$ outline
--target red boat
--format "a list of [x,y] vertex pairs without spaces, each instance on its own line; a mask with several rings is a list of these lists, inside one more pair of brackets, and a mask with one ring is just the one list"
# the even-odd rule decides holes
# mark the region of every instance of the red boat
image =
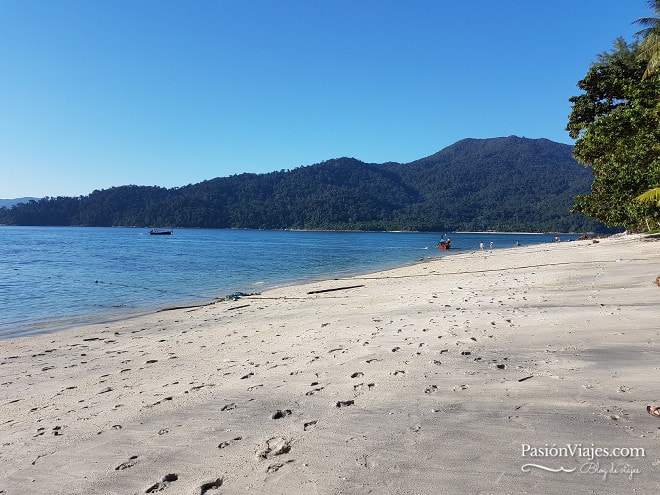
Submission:
[[437,247],[442,250],[446,250],[450,249],[451,243],[451,239],[446,239],[448,240],[442,240],[438,243]]

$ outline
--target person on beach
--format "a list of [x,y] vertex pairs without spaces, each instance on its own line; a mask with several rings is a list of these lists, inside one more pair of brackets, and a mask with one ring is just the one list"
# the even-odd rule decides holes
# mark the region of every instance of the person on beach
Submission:
[[489,247],[491,251],[493,248],[493,241],[490,241]]
[[482,241],[480,244],[480,250],[482,250],[483,252],[484,248],[484,244]]

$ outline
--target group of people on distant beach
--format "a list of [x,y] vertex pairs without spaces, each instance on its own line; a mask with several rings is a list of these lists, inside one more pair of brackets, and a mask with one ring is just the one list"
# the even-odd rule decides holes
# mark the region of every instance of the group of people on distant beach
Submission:
[[[440,248],[443,246],[443,248],[449,248],[451,244],[451,238],[445,239],[445,235],[443,234],[440,241],[438,243],[437,247]],[[485,250],[485,246],[484,242],[480,242],[479,247],[480,250],[483,251]],[[493,251],[494,242],[490,240],[489,245],[489,250]],[[514,245],[516,247],[522,246],[520,242],[516,241]],[[555,240],[559,242],[558,236]]]
[[[480,250],[482,250],[482,252],[485,248],[484,243],[482,242],[480,242]],[[489,248],[492,252],[493,246],[493,241],[490,241],[489,246]],[[514,245],[516,247],[522,246],[521,245],[521,243],[517,241],[516,241]]]

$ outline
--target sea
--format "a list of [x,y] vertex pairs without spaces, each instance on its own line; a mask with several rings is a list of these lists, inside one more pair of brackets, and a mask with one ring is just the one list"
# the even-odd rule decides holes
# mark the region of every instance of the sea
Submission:
[[[554,242],[556,234],[476,233],[346,232],[176,229],[172,235],[151,236],[149,229],[133,228],[39,227],[0,226],[0,339],[51,332],[85,324],[112,321],[169,307],[208,303],[219,298],[261,292],[268,289],[306,282],[364,274],[414,263],[424,259],[477,250],[481,242],[489,249],[510,248],[517,244],[526,245]],[[444,236],[452,238],[452,249],[444,252],[435,247]],[[562,235],[561,240],[575,239],[579,235]]]

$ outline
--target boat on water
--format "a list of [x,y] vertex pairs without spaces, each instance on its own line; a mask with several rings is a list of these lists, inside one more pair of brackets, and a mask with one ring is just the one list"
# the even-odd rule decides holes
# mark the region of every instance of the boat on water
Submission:
[[446,240],[442,240],[438,243],[437,247],[442,250],[446,250],[450,249],[451,245],[451,239],[449,238]]
[[173,231],[174,230],[165,230],[153,229],[150,231],[150,235],[172,235]]

